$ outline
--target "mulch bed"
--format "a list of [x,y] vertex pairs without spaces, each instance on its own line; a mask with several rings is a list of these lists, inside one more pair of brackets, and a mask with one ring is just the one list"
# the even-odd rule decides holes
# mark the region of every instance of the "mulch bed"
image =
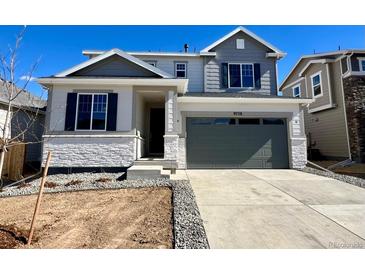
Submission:
[[24,231],[20,230],[15,226],[14,225],[4,226],[0,225],[0,249],[10,249],[22,247],[26,244],[27,240],[27,233]]

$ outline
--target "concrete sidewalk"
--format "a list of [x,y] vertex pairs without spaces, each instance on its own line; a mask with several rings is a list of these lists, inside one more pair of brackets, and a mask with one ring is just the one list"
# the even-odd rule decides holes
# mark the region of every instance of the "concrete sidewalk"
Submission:
[[211,248],[338,248],[342,247],[353,248],[365,248],[365,189],[323,177],[293,170],[187,170],[186,173],[191,182],[204,223],[209,242]]

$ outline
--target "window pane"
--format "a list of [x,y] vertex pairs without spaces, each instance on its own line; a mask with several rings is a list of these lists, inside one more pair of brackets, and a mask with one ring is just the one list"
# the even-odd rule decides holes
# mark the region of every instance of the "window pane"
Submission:
[[321,94],[321,87],[322,86],[318,85],[313,88],[314,90],[314,95],[316,96]]
[[177,70],[185,70],[185,64],[177,64],[176,67]]
[[260,119],[253,118],[250,118],[246,119],[239,119],[239,124],[242,125],[255,125],[260,124]]
[[185,71],[176,71],[176,77],[185,78],[186,76]]
[[103,130],[105,129],[106,119],[106,109],[107,99],[107,95],[103,94],[105,95],[94,95],[93,110],[93,116],[92,129],[95,130]]
[[210,118],[196,118],[192,119],[192,124],[195,125],[212,125],[214,123],[214,119]]
[[243,64],[242,67],[242,73],[243,87],[253,87],[253,66],[250,64]]
[[230,87],[241,87],[241,80],[240,69],[240,65],[238,64],[231,64],[229,65],[230,83]]
[[316,76],[312,78],[313,86],[320,84],[320,77],[321,76],[317,75]]
[[86,129],[90,129],[91,113],[92,95],[84,95],[80,94],[79,96],[77,122],[77,129],[82,129],[80,130]]
[[365,60],[363,60],[361,61],[362,71],[365,71]]
[[227,118],[217,118],[216,120],[215,118],[214,124],[217,125],[234,125],[235,123],[235,119],[231,118],[233,119]]
[[282,125],[284,124],[284,120],[283,119],[271,118],[266,118],[264,119],[263,120],[263,124],[266,125]]
[[300,97],[300,88],[299,87],[295,87],[294,90],[294,97]]

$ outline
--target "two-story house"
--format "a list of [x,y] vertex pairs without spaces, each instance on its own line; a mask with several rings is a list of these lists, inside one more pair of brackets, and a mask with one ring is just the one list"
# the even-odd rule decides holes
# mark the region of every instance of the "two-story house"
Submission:
[[283,82],[280,87],[284,96],[314,98],[314,102],[310,104],[304,109],[305,117],[305,125],[310,152],[314,150],[313,157],[317,159],[342,160],[350,159],[357,162],[365,162],[365,50],[341,50],[339,51],[302,56]]
[[57,169],[127,168],[142,161],[157,161],[166,167],[189,168],[301,168],[306,165],[306,138],[304,130],[303,107],[313,100],[305,98],[287,98],[277,96],[277,62],[286,55],[281,51],[243,27],[239,27],[197,53],[181,52],[126,52],[116,49],[106,51],[90,50],[83,51],[88,60],[53,76],[37,79],[49,91],[45,140],[43,152],[53,151],[52,168]]

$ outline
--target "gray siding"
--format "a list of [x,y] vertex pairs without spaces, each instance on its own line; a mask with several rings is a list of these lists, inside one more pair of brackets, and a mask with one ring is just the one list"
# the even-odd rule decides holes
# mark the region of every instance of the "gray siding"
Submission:
[[169,56],[143,56],[139,55],[134,57],[136,57],[144,61],[156,61],[156,67],[172,75],[175,75],[175,62],[182,62],[187,63],[187,78],[189,79],[188,90],[190,92],[203,92],[204,88],[203,83],[204,83],[203,66],[203,58],[199,57],[192,57],[188,56],[184,57],[177,56],[173,57]]
[[322,96],[316,98],[314,103],[310,104],[309,110],[310,109],[311,110],[320,107],[331,104],[331,100],[332,94],[330,94],[331,90],[331,86],[329,84],[329,76],[327,72],[326,64],[312,64],[307,70],[305,73],[305,77],[306,85],[308,89],[307,93],[311,95],[311,97],[313,96],[312,83],[311,79],[311,75],[315,74],[319,72],[321,73],[321,78]]
[[[235,89],[223,89],[221,83],[221,63],[239,62],[242,63],[260,63],[261,69],[261,90],[248,90],[256,93],[276,95],[277,90],[276,73],[276,58],[266,58],[266,53],[271,51],[265,46],[245,34],[240,32],[220,44],[211,50],[217,53],[216,57],[205,57],[204,67],[205,65],[205,90],[208,92],[219,92],[232,91],[236,92],[241,90]],[[245,49],[236,49],[236,39],[240,38],[245,40]]]
[[344,109],[342,94],[342,80],[341,76],[340,61],[330,64],[331,83],[333,96],[333,100],[337,105],[337,107],[314,113],[308,113],[307,109],[304,110],[306,132],[307,134],[308,140],[315,144],[314,148],[318,148],[323,155],[338,158],[344,158],[348,157],[348,147]]
[[129,77],[154,77],[161,78],[152,72],[137,65],[116,55],[115,55],[89,66],[76,72],[71,75],[76,76],[96,76]]

